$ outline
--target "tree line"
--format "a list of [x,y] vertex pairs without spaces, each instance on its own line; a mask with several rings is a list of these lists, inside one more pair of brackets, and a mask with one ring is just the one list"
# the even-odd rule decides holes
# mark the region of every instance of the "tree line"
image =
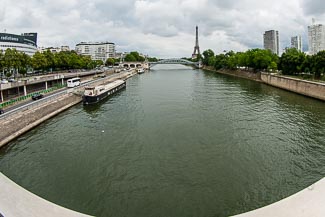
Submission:
[[[133,51],[125,55],[125,57],[123,58],[125,62],[143,62],[147,60],[147,61],[152,62],[157,62],[158,60],[157,58],[153,57],[148,57],[146,58],[142,56],[136,51]],[[110,66],[116,65],[115,64],[120,62],[120,59],[108,58],[105,63],[105,65]]]
[[231,51],[216,55],[214,53],[210,48],[202,53],[202,63],[206,66],[214,67],[217,70],[224,69],[228,69],[232,70],[237,69],[241,69],[250,70],[254,72],[263,71],[274,71],[279,70],[282,74],[287,75],[294,75],[305,74],[313,76],[316,79],[320,79],[323,74],[324,76],[325,68],[325,51],[322,51],[314,55],[309,56],[302,52],[294,48],[289,48],[279,57],[275,54],[273,54],[270,50],[258,49],[251,49],[245,52],[237,52]]
[[0,49],[0,72],[3,72],[5,76],[9,77],[16,74],[25,75],[29,71],[35,70],[38,71],[47,72],[59,70],[80,69],[92,69],[104,64],[102,60],[91,60],[90,56],[85,56],[79,55],[74,51],[62,51],[58,53],[53,53],[48,50],[42,53],[37,52],[31,57],[25,53],[19,52],[14,49],[8,49],[4,52]]

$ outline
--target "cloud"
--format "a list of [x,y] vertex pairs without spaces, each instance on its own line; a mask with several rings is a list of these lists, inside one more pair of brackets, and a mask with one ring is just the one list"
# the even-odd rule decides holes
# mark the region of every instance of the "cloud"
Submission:
[[305,14],[310,15],[323,15],[325,12],[325,6],[324,1],[320,0],[305,0],[302,5],[304,9]]
[[119,51],[126,51],[137,50],[152,56],[165,57],[177,57],[192,56],[195,39],[195,26],[199,24],[200,36],[200,45],[202,51],[210,48],[217,53],[227,50],[243,51],[250,48],[263,47],[263,32],[272,29],[279,30],[280,34],[281,47],[284,48],[290,44],[290,37],[296,35],[302,35],[306,48],[307,44],[307,27],[311,22],[313,16],[321,23],[325,21],[325,4],[320,0],[266,0],[262,1],[254,0],[126,0],[113,1],[101,0],[58,0],[54,1],[40,0],[0,0],[0,26],[9,32],[18,34],[22,32],[38,32],[39,36],[38,40],[40,46],[55,46],[68,45],[73,48],[78,43],[82,41],[108,41],[115,42]]

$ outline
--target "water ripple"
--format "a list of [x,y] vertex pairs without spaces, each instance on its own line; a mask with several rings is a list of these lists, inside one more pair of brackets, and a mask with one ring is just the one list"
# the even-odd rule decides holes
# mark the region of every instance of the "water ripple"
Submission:
[[291,195],[325,176],[325,124],[324,103],[251,81],[208,72],[165,66],[167,70],[158,69],[128,80],[126,89],[97,105],[90,107],[77,106],[59,115],[19,138],[0,151],[0,170],[18,183],[37,194],[57,203],[76,210],[98,216],[227,216],[257,208]]

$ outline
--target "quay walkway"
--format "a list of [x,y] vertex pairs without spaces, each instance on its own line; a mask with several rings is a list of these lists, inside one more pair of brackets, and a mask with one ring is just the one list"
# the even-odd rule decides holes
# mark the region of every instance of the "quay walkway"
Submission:
[[[89,217],[89,215],[82,214],[57,205],[43,199],[19,186],[0,172],[0,216],[7,217],[55,217],[59,216],[72,217]],[[245,213],[234,216],[235,217],[315,217],[325,217],[325,177],[323,179],[309,187],[291,196],[280,201],[265,207]]]
[[307,188],[289,197],[267,206],[245,213],[234,216],[235,217],[325,217],[325,178],[324,178]]
[[60,216],[69,217],[89,217],[89,215],[82,214],[57,205],[46,200],[26,190],[15,183],[1,173],[0,174],[0,216],[7,217],[56,217]]

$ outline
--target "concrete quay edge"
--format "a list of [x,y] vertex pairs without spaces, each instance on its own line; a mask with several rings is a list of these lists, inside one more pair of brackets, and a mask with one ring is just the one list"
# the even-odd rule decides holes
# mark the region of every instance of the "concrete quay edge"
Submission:
[[9,217],[56,217],[60,216],[69,217],[90,217],[89,215],[83,214],[63,207],[55,204],[44,199],[26,190],[17,184],[12,181],[7,177],[0,172],[0,216]]
[[[0,172],[0,216],[7,217],[55,217],[59,216],[72,217],[90,217],[90,215],[83,214],[63,207],[55,204],[44,199],[26,190],[17,184],[10,180],[10,179]],[[19,136],[34,128],[42,123],[47,120],[53,117],[75,105],[81,102],[83,98],[80,98],[51,113],[28,125],[18,131],[0,142],[0,148]],[[137,74],[136,73],[132,73],[127,75],[125,79],[127,79]],[[116,79],[120,79],[125,76],[119,75]]]
[[[63,107],[59,109],[54,112],[50,113],[36,121],[20,129],[6,138],[2,140],[0,140],[0,149],[11,141],[23,134],[29,131],[42,123],[47,120],[55,116],[73,106],[81,102],[82,100],[81,96],[80,99]],[[129,73],[123,74],[117,74],[115,78],[110,78],[106,81],[112,81],[118,79],[127,79],[137,74],[135,72],[131,73],[133,72]],[[73,92],[69,93],[72,94],[72,93]]]
[[[224,70],[217,70],[213,69],[210,67],[206,67],[202,69],[209,71],[227,75],[235,77],[238,77],[258,82],[278,88],[284,90],[292,92],[301,95],[323,101],[325,101],[324,93],[325,95],[324,89],[325,85],[324,83],[311,81],[295,78],[288,77],[271,73],[269,73],[261,72],[259,78],[255,78],[254,76],[249,76],[246,74],[254,74],[253,72],[235,73],[231,73],[230,71]],[[297,90],[295,89],[295,85],[291,85],[290,87],[285,87],[282,85],[272,83],[267,80],[261,77],[265,76],[282,79],[288,81],[293,81],[300,82],[300,84],[301,88],[299,89],[306,89],[305,91]],[[320,92],[321,93],[316,93],[315,95],[315,90],[311,91],[308,85],[314,85],[314,89],[316,87],[321,87],[316,91]],[[301,85],[301,84],[305,84],[305,86]],[[324,88],[321,91],[320,88]]]
[[[24,189],[12,181],[0,172],[0,216],[9,217],[44,217],[65,216],[70,217],[78,216],[85,217],[90,216],[73,211],[50,202]],[[321,217],[325,216],[325,178],[324,178],[307,188],[291,196],[267,206],[245,213],[233,216],[236,217],[269,217],[273,216],[282,217]],[[80,102],[80,101],[71,103],[52,113],[47,115],[13,135],[11,140],[40,124],[44,121],[54,116]]]
[[325,177],[319,181],[305,189],[293,195],[272,204],[249,212],[233,216],[234,217],[325,217]]
[[76,101],[65,106],[60,109],[53,112],[43,117],[29,125],[28,125],[23,128],[19,130],[15,133],[11,135],[5,139],[0,141],[0,148],[16,138],[21,135],[25,133],[39,125],[45,121],[55,116],[73,106],[81,102],[83,100],[81,99],[77,101]]

